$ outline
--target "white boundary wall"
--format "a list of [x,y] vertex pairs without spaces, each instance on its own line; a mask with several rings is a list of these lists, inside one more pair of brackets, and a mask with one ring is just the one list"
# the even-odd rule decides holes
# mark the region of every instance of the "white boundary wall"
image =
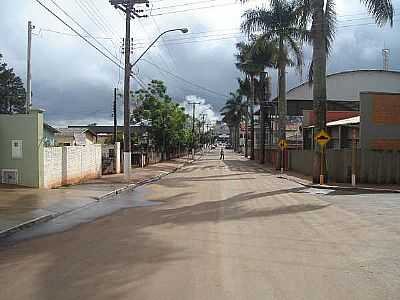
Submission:
[[101,176],[102,166],[102,162],[101,145],[96,145],[57,147],[49,147],[44,149],[44,188],[52,188],[64,185],[79,183],[87,179],[98,178]]

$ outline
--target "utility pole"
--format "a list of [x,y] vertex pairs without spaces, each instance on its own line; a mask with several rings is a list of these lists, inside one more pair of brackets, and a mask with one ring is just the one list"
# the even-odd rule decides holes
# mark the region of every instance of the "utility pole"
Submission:
[[382,48],[383,64],[383,69],[384,71],[388,71],[389,69],[389,63],[390,49],[386,48],[384,48],[383,50]]
[[116,106],[117,100],[117,88],[114,88],[114,92],[113,107],[113,140],[113,144],[115,145],[117,141],[117,113],[116,109],[117,105]]
[[207,131],[206,138],[206,142],[209,146],[211,144],[211,140],[209,132],[210,132],[209,130],[211,126],[211,123],[207,123],[206,125]]
[[133,7],[132,0],[125,5],[126,11],[126,24],[125,47],[125,63],[124,86],[124,174],[126,179],[130,179],[131,157],[131,147],[130,124],[130,75],[131,71],[130,54],[130,29],[131,11]]
[[194,159],[195,149],[194,150],[195,144],[195,109],[196,105],[200,105],[200,102],[189,102],[188,104],[193,106],[192,124],[192,159]]
[[125,36],[125,48],[124,52],[125,56],[124,81],[124,175],[127,180],[130,178],[131,160],[131,146],[130,123],[130,79],[132,71],[132,64],[130,63],[131,45],[131,18],[141,17],[133,7],[137,4],[144,4],[148,5],[148,0],[110,0],[111,5],[113,5],[116,9],[120,9],[124,12],[126,17],[125,22],[126,31]]
[[204,130],[205,121],[206,113],[205,115],[204,113],[200,115],[202,119],[202,134],[201,141],[202,139],[203,149],[204,147],[205,142],[204,135],[205,131]]
[[32,105],[32,80],[31,67],[32,37],[32,30],[36,28],[35,27],[32,23],[30,20],[28,23],[28,35],[27,56],[27,87],[26,108],[26,113],[29,113],[31,109]]

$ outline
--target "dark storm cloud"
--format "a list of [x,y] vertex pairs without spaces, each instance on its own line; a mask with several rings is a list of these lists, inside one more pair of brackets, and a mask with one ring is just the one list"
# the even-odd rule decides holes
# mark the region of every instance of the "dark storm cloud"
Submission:
[[[34,36],[33,59],[33,96],[34,105],[47,111],[46,118],[52,122],[61,124],[72,123],[106,122],[110,120],[112,92],[118,81],[118,69],[83,42],[75,37],[67,37],[43,32],[40,36]],[[161,43],[145,56],[147,60],[190,81],[222,94],[227,94],[237,88],[236,78],[240,76],[234,65],[235,39],[216,41],[170,45],[167,50]],[[400,49],[400,42],[397,38],[399,31],[399,24],[395,22],[394,28],[378,29],[374,26],[361,26],[342,31],[338,30],[328,66],[328,73],[361,68],[381,68],[382,64],[381,50],[384,46],[391,49],[390,65],[394,69],[399,69],[400,58],[397,54]],[[31,16],[38,27],[54,28],[61,31],[69,31],[31,1],[22,1],[4,0],[0,12],[0,49],[9,65],[14,67],[21,77],[25,79],[26,57],[26,23]],[[182,103],[187,95],[193,95],[205,99],[205,103],[211,104],[217,113],[225,101],[224,97],[208,92],[183,82],[142,61],[136,70],[140,78],[147,82],[152,78],[166,81],[169,93]],[[213,29],[208,20],[201,17],[202,11],[198,17],[187,18],[184,14],[157,19],[161,31],[173,27],[189,27],[191,32],[203,32]],[[301,80],[293,69],[288,69],[288,88],[297,85]],[[306,64],[304,68],[303,82],[306,77],[311,51],[309,47],[305,47]],[[276,70],[270,70],[273,80],[273,90],[276,91]],[[181,34],[174,33],[164,39],[178,39]],[[220,29],[231,25],[225,25],[222,19]],[[152,32],[149,37],[157,36],[157,32]],[[138,83],[133,81],[133,86],[137,89]],[[157,48],[161,50],[161,57],[158,52]],[[141,53],[139,49],[134,54]]]

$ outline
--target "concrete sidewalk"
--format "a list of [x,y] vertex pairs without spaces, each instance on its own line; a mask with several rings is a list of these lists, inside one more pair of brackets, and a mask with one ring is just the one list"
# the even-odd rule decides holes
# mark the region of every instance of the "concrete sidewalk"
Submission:
[[252,161],[248,159],[249,162],[252,162],[257,165],[257,167],[265,170],[270,173],[290,181],[295,182],[304,186],[315,188],[324,189],[344,190],[349,191],[373,192],[376,193],[382,192],[383,193],[400,193],[400,185],[393,185],[385,184],[381,185],[375,184],[357,184],[354,188],[351,184],[345,183],[330,183],[322,185],[318,184],[313,184],[311,176],[307,176],[303,174],[292,171],[286,171],[282,174],[280,171],[275,169],[268,163],[261,165],[257,160]]
[[86,206],[94,202],[109,198],[116,194],[125,190],[133,189],[138,186],[158,179],[175,171],[181,168],[186,164],[193,161],[190,159],[183,159],[182,158],[163,162],[143,168],[138,168],[132,169],[130,180],[125,179],[123,174],[109,175],[104,176],[98,179],[90,180],[81,184],[58,188],[59,189],[43,189],[23,188],[16,186],[12,186],[0,185],[0,237],[8,235],[15,231],[39,222],[43,222],[61,215]]

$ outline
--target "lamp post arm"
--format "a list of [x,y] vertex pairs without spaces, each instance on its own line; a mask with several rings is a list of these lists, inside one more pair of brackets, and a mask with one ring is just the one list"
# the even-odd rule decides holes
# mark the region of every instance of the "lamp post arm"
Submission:
[[139,61],[147,52],[161,37],[162,36],[167,33],[174,31],[179,31],[182,29],[172,29],[165,31],[158,36],[146,49],[136,60],[132,65],[132,67],[136,65]]

